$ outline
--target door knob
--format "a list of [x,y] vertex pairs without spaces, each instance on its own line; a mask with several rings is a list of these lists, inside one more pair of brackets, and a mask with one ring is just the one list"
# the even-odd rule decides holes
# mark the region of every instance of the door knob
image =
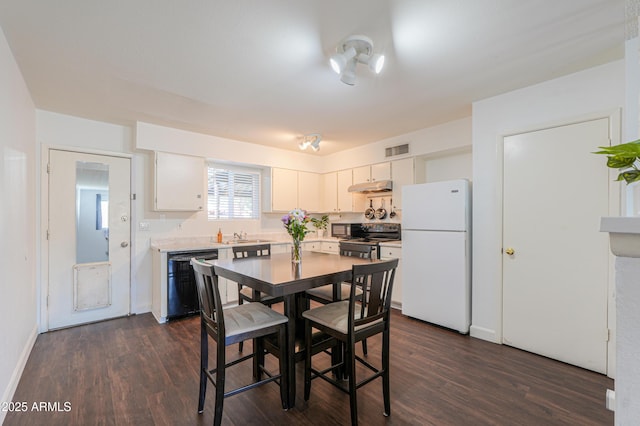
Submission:
[[513,255],[515,252],[516,251],[512,248],[507,248],[505,251],[506,254],[509,255]]
[[126,241],[122,241],[124,242],[121,242],[121,247],[125,248],[130,244]]

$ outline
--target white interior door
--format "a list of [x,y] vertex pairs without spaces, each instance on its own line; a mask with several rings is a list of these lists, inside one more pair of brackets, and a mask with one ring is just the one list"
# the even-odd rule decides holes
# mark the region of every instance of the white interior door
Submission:
[[49,153],[49,253],[48,298],[48,329],[64,327],[126,315],[130,312],[130,159],[126,158],[64,151],[51,149]]
[[503,321],[503,339],[506,344],[595,371],[607,373],[607,294],[609,261],[607,236],[599,231],[600,217],[608,214],[608,172],[600,157],[592,154],[598,146],[609,145],[609,119],[599,119],[504,138]]

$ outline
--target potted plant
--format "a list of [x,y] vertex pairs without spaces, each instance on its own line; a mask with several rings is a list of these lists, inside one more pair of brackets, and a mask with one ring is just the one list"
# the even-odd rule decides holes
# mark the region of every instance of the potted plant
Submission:
[[317,233],[320,238],[324,235],[324,232],[327,228],[329,220],[328,215],[323,215],[320,219],[316,218],[311,218],[311,222],[316,229]]
[[640,181],[640,170],[637,165],[638,160],[640,160],[640,140],[612,146],[599,147],[600,151],[594,153],[607,155],[607,167],[614,168],[621,170],[616,180],[620,181],[624,180],[628,184],[638,181]]

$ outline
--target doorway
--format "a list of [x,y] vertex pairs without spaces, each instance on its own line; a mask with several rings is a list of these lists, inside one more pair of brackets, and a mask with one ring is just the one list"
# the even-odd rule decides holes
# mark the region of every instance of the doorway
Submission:
[[48,330],[56,329],[128,315],[130,311],[130,264],[131,260],[130,195],[131,163],[129,158],[50,149],[48,153],[48,274],[47,307]]
[[608,324],[607,319],[609,269],[608,237],[599,232],[599,218],[609,213],[609,174],[600,157],[592,154],[598,146],[609,145],[609,118],[603,118],[510,136],[504,138],[503,221],[503,343],[601,373],[607,373]]

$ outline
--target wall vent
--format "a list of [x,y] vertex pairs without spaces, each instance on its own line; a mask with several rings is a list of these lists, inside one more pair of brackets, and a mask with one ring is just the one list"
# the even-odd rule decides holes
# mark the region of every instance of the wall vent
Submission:
[[404,144],[392,147],[385,148],[385,157],[398,156],[396,155],[408,154],[409,152],[409,144],[407,143],[408,144]]

